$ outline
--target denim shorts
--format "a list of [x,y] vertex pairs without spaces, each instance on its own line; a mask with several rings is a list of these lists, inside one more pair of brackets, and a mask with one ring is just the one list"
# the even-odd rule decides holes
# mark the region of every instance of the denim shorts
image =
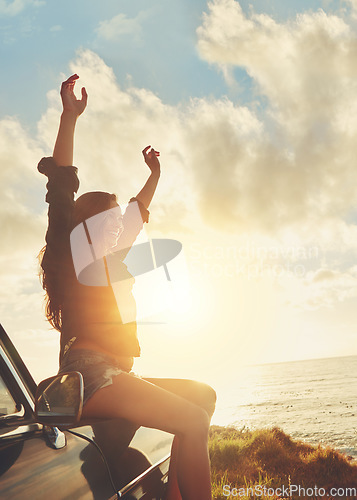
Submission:
[[114,358],[103,353],[87,349],[70,349],[64,356],[58,373],[73,371],[77,371],[82,374],[84,383],[84,404],[97,390],[112,384],[114,377],[122,373],[126,373],[141,378],[133,372],[121,367],[118,361]]

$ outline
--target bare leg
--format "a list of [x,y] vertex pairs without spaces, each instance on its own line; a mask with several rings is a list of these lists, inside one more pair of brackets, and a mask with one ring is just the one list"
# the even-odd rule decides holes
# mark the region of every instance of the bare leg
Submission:
[[[148,381],[180,396],[196,404],[207,411],[210,419],[214,411],[216,399],[216,392],[209,386],[199,382],[183,379],[155,378],[144,378]],[[166,500],[181,500],[182,498],[179,490],[177,474],[177,470],[178,456],[180,447],[178,435],[177,437],[176,435],[172,444],[171,457],[169,471],[169,479]]]
[[182,497],[179,488],[177,474],[177,466],[179,450],[179,442],[177,434],[174,438],[172,445],[170,461],[168,478],[169,478],[167,491],[165,499],[168,500],[182,500]]
[[177,473],[180,492],[184,500],[211,500],[210,470],[207,443],[209,424],[209,418],[207,412],[198,406],[177,395],[147,381],[122,373],[114,378],[113,384],[97,391],[88,401],[83,410],[83,418],[115,418],[120,417],[125,418],[139,425],[160,429],[179,436],[180,442],[180,450],[177,463]]
[[214,412],[216,400],[216,394],[213,388],[207,384],[187,379],[161,378],[143,378],[147,381],[179,396],[206,410],[210,419]]

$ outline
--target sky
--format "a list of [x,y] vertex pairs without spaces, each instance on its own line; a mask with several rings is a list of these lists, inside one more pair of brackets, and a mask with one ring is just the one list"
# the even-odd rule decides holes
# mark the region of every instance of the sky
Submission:
[[79,169],[81,194],[89,190],[114,191],[123,204],[138,192],[149,175],[140,151],[149,143],[161,152],[162,177],[151,207],[147,232],[151,238],[171,238],[182,242],[189,284],[180,291],[187,298],[138,326],[143,355],[134,368],[144,375],[195,378],[214,384],[236,383],[237,374],[245,365],[304,359],[357,355],[357,209],[356,133],[357,129],[357,1],[305,1],[261,0],[253,2],[228,0],[171,2],[159,0],[103,1],[0,0],[0,25],[2,76],[0,87],[0,175],[2,194],[0,201],[1,246],[0,251],[0,319],[38,381],[57,372],[58,334],[49,328],[43,314],[43,295],[37,275],[36,255],[43,245],[46,227],[45,180],[35,169],[41,156],[51,156],[61,110],[59,84],[73,72],[80,76],[76,91],[85,86],[89,95],[88,107],[77,123],[74,162]]

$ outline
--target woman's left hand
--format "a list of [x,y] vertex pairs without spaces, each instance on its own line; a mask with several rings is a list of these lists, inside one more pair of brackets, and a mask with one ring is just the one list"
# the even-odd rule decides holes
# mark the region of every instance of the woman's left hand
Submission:
[[145,162],[148,166],[152,173],[155,173],[160,174],[160,163],[158,158],[160,155],[160,153],[149,146],[148,146],[142,151],[144,158]]

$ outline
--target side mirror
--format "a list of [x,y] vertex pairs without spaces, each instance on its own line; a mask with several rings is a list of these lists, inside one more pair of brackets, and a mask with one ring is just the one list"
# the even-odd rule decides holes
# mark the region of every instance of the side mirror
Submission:
[[37,421],[46,425],[54,426],[63,425],[72,425],[77,423],[80,419],[82,413],[83,403],[83,394],[84,390],[82,373],[77,372],[67,372],[44,380],[39,384],[36,392],[35,407],[35,413]]

